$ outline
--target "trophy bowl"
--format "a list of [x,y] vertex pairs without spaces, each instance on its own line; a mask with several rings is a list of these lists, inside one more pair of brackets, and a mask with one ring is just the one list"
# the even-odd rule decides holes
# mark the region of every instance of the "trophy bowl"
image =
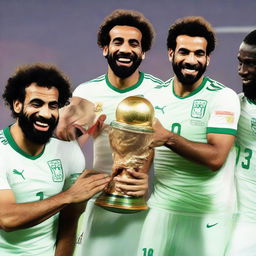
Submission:
[[[110,211],[121,213],[132,213],[147,209],[148,208],[144,197],[129,196],[117,191],[116,192],[114,177],[118,176],[121,177],[132,177],[127,170],[134,170],[140,172],[149,172],[143,168],[145,163],[150,157],[152,151],[149,147],[152,141],[153,131],[152,125],[154,117],[154,109],[150,102],[144,98],[137,96],[132,96],[126,98],[118,104],[116,111],[116,120],[111,122],[109,132],[109,138],[112,151],[113,161],[114,163],[112,169],[112,178],[110,182],[103,193],[96,199],[95,204],[100,206]],[[145,159],[142,161],[138,161],[138,159]]]

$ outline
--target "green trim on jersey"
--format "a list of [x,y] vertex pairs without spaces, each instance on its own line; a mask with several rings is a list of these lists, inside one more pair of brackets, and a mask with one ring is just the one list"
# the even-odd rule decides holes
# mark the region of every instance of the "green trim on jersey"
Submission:
[[86,81],[86,85],[88,83],[95,82],[99,82],[104,80],[105,79],[105,75],[102,75],[94,79],[87,82]]
[[144,74],[144,78],[146,79],[150,79],[152,81],[156,83],[162,84],[164,82],[160,79],[155,77],[150,74]]
[[236,135],[237,131],[238,130],[227,128],[222,128],[208,127],[206,130],[207,133],[211,133],[224,134]]
[[138,82],[134,85],[128,88],[124,89],[119,89],[112,85],[109,80],[108,77],[107,73],[105,76],[107,86],[111,89],[119,93],[125,93],[133,90],[140,86],[144,78],[144,73],[142,72],[140,72],[140,76]]
[[5,136],[8,141],[10,146],[17,152],[27,158],[32,159],[30,160],[35,160],[37,159],[43,154],[45,147],[44,147],[43,151],[39,154],[35,156],[32,156],[23,151],[16,143],[13,138],[10,131],[10,127],[9,126],[7,127],[3,130]]
[[248,103],[256,105],[256,101],[254,101],[250,99],[245,96],[245,97],[248,102]]
[[184,97],[179,97],[181,96],[176,95],[174,88],[174,79],[171,81],[172,85],[173,95],[177,98],[181,99],[185,99],[194,95],[200,91],[202,90],[206,83],[208,79],[206,78],[208,77],[204,77],[202,83],[194,90],[188,95]]

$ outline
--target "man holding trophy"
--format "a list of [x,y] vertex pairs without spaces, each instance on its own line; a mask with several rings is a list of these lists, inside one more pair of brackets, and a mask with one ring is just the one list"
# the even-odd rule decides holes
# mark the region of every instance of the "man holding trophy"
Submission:
[[[103,56],[108,60],[108,70],[106,74],[79,86],[75,89],[71,103],[61,114],[59,126],[56,133],[59,138],[66,140],[74,139],[76,135],[75,128],[79,128],[82,133],[84,133],[82,126],[87,125],[87,116],[83,112],[92,101],[96,112],[102,114],[95,125],[89,130],[94,138],[94,159],[93,168],[98,171],[110,173],[113,165],[112,152],[109,141],[109,126],[113,120],[118,122],[113,124],[114,129],[127,127],[127,119],[123,124],[121,119],[115,117],[117,106],[124,99],[130,96],[142,96],[155,87],[159,86],[163,81],[150,75],[139,71],[139,65],[145,57],[145,52],[149,50],[154,36],[154,29],[150,22],[139,12],[127,10],[115,10],[105,19],[99,29],[98,36],[98,45],[103,51]],[[79,238],[80,243],[77,247],[77,256],[84,255],[92,256],[105,255],[117,256],[121,255],[126,256],[135,255],[142,225],[147,211],[142,211],[132,214],[120,214],[113,211],[121,212],[124,210],[116,210],[116,201],[114,207],[110,207],[112,212],[94,205],[94,200],[89,200],[84,216],[83,225]],[[111,192],[111,200],[116,198],[125,206],[127,197],[131,198],[127,206],[134,205],[131,201],[133,197],[143,197],[147,193],[148,185],[148,176],[146,172],[150,165],[153,155],[151,151],[148,155],[132,159],[135,163],[135,168],[127,167],[127,161],[123,168],[113,166],[117,174],[122,173],[125,168],[125,175],[118,175],[114,177],[114,191],[111,190],[111,185],[107,188],[107,192]],[[143,133],[150,134],[150,128],[140,127]],[[144,171],[137,171],[137,165],[141,161],[139,169]],[[117,162],[118,154],[115,153],[115,165]],[[128,122],[129,129],[135,124]],[[143,202],[135,202],[141,207]],[[140,209],[133,209],[130,211],[135,212]],[[120,146],[116,142],[114,146]],[[138,122],[143,126],[141,120]],[[128,133],[123,133],[126,137]],[[131,136],[132,141],[135,136]],[[106,208],[110,206],[105,206],[100,204]]]

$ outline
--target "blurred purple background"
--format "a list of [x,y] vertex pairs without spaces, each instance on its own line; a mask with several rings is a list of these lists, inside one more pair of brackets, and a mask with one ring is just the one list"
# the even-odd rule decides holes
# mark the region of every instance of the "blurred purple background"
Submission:
[[[205,17],[216,29],[218,41],[217,47],[211,58],[211,62],[207,72],[209,76],[240,92],[241,83],[237,75],[237,53],[239,45],[246,34],[256,26],[256,20],[255,16],[256,0],[217,0],[213,1],[199,0],[128,0],[111,0],[105,1],[97,0],[93,1],[77,0],[0,0],[0,78],[1,94],[8,78],[14,71],[17,66],[37,62],[45,62],[55,64],[69,76],[73,85],[73,89],[80,83],[94,78],[106,72],[107,65],[101,51],[98,47],[96,41],[97,30],[104,17],[117,8],[132,9],[142,12],[146,17],[150,19],[156,30],[157,36],[151,51],[146,54],[146,58],[142,65],[141,70],[159,77],[164,80],[168,79],[171,74],[171,66],[167,59],[166,40],[168,27],[178,18],[193,15]],[[13,122],[9,111],[0,99],[0,113],[1,117],[0,128],[3,128]],[[89,166],[91,165],[91,142],[85,149]]]

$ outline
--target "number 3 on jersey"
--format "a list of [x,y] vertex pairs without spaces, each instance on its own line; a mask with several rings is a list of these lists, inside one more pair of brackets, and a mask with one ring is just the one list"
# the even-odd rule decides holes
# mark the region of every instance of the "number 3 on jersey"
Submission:
[[[253,151],[251,149],[247,148],[245,148],[244,151],[244,159],[241,163],[242,168],[247,169],[247,171],[250,167],[250,163],[253,153]],[[238,161],[240,156],[241,150],[241,149],[238,145],[237,148],[237,163]]]

